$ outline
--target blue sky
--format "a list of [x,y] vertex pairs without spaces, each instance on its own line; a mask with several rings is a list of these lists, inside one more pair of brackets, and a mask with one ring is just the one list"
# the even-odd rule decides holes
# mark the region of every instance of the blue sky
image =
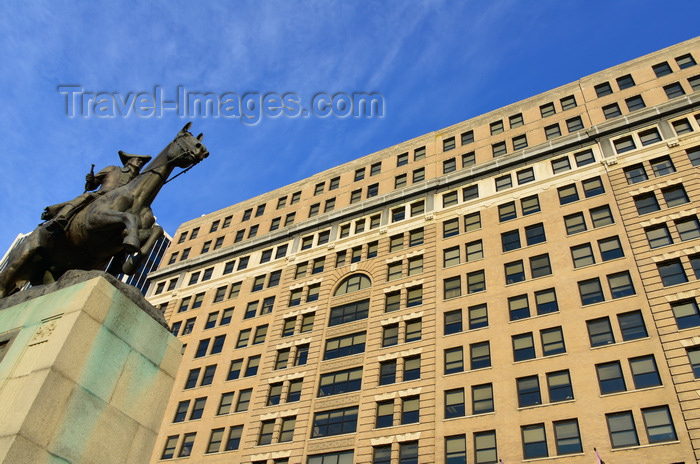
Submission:
[[[34,229],[44,206],[73,198],[83,191],[84,176],[94,162],[96,169],[118,163],[117,150],[156,155],[188,120],[194,120],[193,133],[203,132],[211,157],[164,188],[152,207],[159,221],[171,235],[179,224],[359,157],[517,101],[606,68],[696,36],[700,3],[684,1],[606,0],[468,1],[396,1],[374,2],[345,1],[131,2],[8,2],[0,18],[0,54],[4,68],[0,76],[0,124],[4,129],[0,175],[0,256],[18,233]],[[66,116],[66,98],[57,91],[60,85],[76,85],[88,92],[110,92],[127,98],[128,93],[151,92],[159,85],[167,99],[175,96],[179,85],[192,92],[234,93],[296,93],[305,105],[317,92],[379,92],[385,100],[383,118],[297,117],[262,118],[258,125],[244,124],[237,118],[181,117],[171,110],[160,117],[141,117],[132,112],[128,117]]]

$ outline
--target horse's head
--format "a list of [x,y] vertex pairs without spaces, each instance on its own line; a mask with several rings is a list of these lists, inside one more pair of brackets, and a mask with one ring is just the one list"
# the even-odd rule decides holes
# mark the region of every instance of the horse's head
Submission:
[[204,135],[200,133],[196,138],[188,131],[192,124],[189,121],[178,134],[173,142],[174,146],[168,156],[169,160],[177,167],[186,168],[198,163],[210,155],[208,151],[201,141]]

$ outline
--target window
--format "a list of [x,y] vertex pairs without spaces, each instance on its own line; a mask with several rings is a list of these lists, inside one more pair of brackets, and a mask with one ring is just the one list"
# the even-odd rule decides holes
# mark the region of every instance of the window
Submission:
[[463,372],[464,370],[463,350],[461,346],[459,347],[451,348],[444,350],[445,362],[445,375],[458,372]]
[[616,79],[619,89],[622,90],[635,86],[635,82],[631,75],[627,74]]
[[363,168],[355,170],[354,181],[359,181],[364,179],[365,175],[365,168]]
[[425,168],[421,168],[414,170],[412,176],[412,182],[414,183],[419,182],[425,180]]
[[344,305],[338,306],[331,308],[330,320],[328,325],[333,326],[358,320],[364,319],[368,317],[369,304],[369,300],[361,300],[363,301],[349,303]]
[[687,348],[687,353],[691,367],[692,367],[693,374],[696,379],[700,377],[700,347],[695,346],[691,348]]
[[571,247],[571,252],[574,268],[577,268],[595,264],[595,260],[592,249],[591,244],[587,243],[582,245]]
[[420,355],[417,355],[404,358],[404,364],[403,381],[408,381],[420,379],[420,368],[421,362]]
[[[521,207],[523,216],[536,213],[540,211],[540,207],[538,195],[534,195],[521,199]],[[528,229],[526,227],[526,235]],[[544,231],[543,227],[541,231]]]
[[561,130],[558,123],[545,127],[545,135],[547,140],[553,139],[561,136]]
[[457,191],[452,191],[454,192],[447,193],[443,195],[443,207],[447,207],[455,205],[458,203],[458,198]]
[[552,169],[553,173],[556,174],[570,170],[571,168],[570,162],[568,157],[564,157],[551,161]]
[[513,321],[520,319],[526,318],[530,316],[529,304],[528,302],[527,295],[519,295],[508,299],[510,320]]
[[700,165],[700,146],[696,147],[694,147],[686,150],[686,153],[690,161],[693,166],[697,166]]
[[467,274],[467,293],[469,294],[484,291],[486,290],[485,278],[485,274],[483,270],[472,272]]
[[687,133],[693,132],[693,129],[689,122],[685,117],[676,121],[672,122],[673,127],[677,134],[677,135],[681,135]]
[[605,191],[602,181],[600,177],[594,177],[594,178],[583,180],[581,184],[586,198],[596,196],[604,193]]
[[446,174],[450,172],[452,172],[456,170],[456,159],[454,158],[450,158],[450,159],[443,161],[443,173]]
[[340,177],[335,177],[330,180],[329,187],[329,191],[337,189],[339,186],[340,181]]
[[318,396],[321,397],[345,393],[353,391],[357,391],[361,389],[362,375],[362,368],[360,367],[330,373],[321,375],[319,387]]
[[399,464],[418,464],[418,441],[413,441],[409,442],[399,442]]
[[526,241],[529,246],[544,242],[546,241],[546,237],[543,223],[539,223],[531,226],[526,227],[525,230]]
[[575,132],[584,128],[584,125],[581,117],[580,116],[576,116],[576,117],[566,120],[567,129],[569,133],[571,133]]
[[598,240],[598,245],[600,250],[601,256],[603,261],[606,261],[619,258],[624,256],[624,252],[623,250],[618,236],[614,236],[609,238]]
[[460,264],[460,246],[456,246],[448,249],[443,250],[443,267],[449,267],[454,266]]
[[688,217],[675,221],[676,228],[682,241],[685,241],[700,237],[700,223],[696,217]]
[[334,210],[335,206],[335,198],[331,198],[331,199],[326,200],[324,207],[324,212],[329,212]]
[[483,259],[484,256],[483,251],[483,245],[481,239],[476,241],[470,242],[465,245],[466,257],[466,262],[471,262]]
[[193,433],[188,433],[184,434],[182,443],[177,457],[186,457],[191,455],[191,451],[194,444],[194,441],[196,436],[196,432],[191,432]]
[[285,369],[288,363],[290,352],[290,348],[285,348],[277,351],[277,353],[274,366],[274,370]]
[[661,278],[664,287],[675,285],[688,282],[688,279],[686,275],[680,259],[674,259],[666,261],[657,264],[657,268]]
[[462,313],[461,308],[457,310],[449,311],[444,313],[444,334],[447,335],[460,332],[463,330],[462,319]]
[[603,112],[606,119],[610,119],[621,115],[622,114],[619,107],[618,103],[614,103],[603,107]]
[[688,81],[692,88],[694,92],[700,90],[700,75],[697,75],[689,78],[688,77]]
[[602,395],[618,392],[627,390],[619,361],[605,363],[596,365],[596,369],[598,378],[600,391]]
[[525,275],[524,268],[522,260],[518,260],[504,265],[505,271],[506,284],[511,284],[523,281],[525,280]]
[[348,451],[336,452],[312,455],[310,455],[308,459],[307,464],[353,464],[353,456],[354,454],[352,450]]
[[338,409],[314,414],[311,438],[330,436],[348,433],[352,433],[356,431],[358,411],[358,407],[349,407],[351,408]]
[[386,294],[385,305],[385,312],[390,312],[395,311],[400,309],[400,302],[401,296],[399,291],[394,292],[390,292]]
[[521,427],[521,431],[523,444],[523,455],[524,459],[530,459],[548,457],[548,452],[544,426],[544,424],[535,424]]
[[571,184],[557,189],[559,198],[560,205],[564,205],[572,202],[579,201],[579,196],[575,184]]
[[604,298],[599,278],[595,278],[587,280],[578,282],[579,291],[582,305],[587,305],[596,303],[604,301]]
[[632,97],[625,99],[626,106],[630,112],[645,108],[645,104],[643,99],[640,94]]
[[568,370],[563,370],[561,371],[547,373],[547,381],[549,393],[549,399],[551,403],[570,400],[574,398],[573,392],[571,384],[570,375]]
[[475,152],[471,151],[473,152],[466,153],[462,155],[462,167],[465,168],[469,166],[474,165],[476,162]]
[[644,166],[640,163],[626,168],[624,170],[625,176],[628,184],[632,184],[644,181],[648,179]]
[[476,343],[470,345],[470,366],[471,370],[479,369],[489,367],[491,366],[490,347],[488,340],[487,342]]
[[611,210],[610,210],[609,206],[605,205],[600,207],[594,208],[590,210],[591,218],[594,228],[600,227],[614,223]]
[[457,218],[446,221],[443,222],[443,238],[446,238],[460,234],[459,233],[459,223]]
[[479,194],[478,185],[474,185],[463,188],[462,193],[463,191],[463,201],[468,201],[479,198]]
[[660,210],[659,204],[653,192],[642,194],[635,197],[634,196],[634,200],[637,211],[640,215]]
[[541,337],[543,348],[543,356],[550,356],[566,352],[563,334],[561,327],[556,327],[549,329],[545,329],[541,331]]
[[472,414],[481,414],[494,411],[494,405],[492,384],[485,384],[472,386]]
[[598,98],[611,94],[612,94],[612,88],[608,82],[607,82],[594,86]]
[[383,327],[382,343],[382,347],[397,345],[398,343],[399,327],[397,323],[395,324],[390,324]]
[[296,322],[296,318],[287,318],[289,319],[285,319],[282,331],[282,337],[285,337],[290,336],[294,334]]
[[401,221],[405,219],[405,206],[400,206],[402,207],[395,208],[391,210],[391,217],[392,223]]
[[639,442],[631,411],[627,411],[623,412],[606,414],[606,418],[610,436],[612,448],[617,448],[633,446],[638,446]]
[[519,232],[517,229],[512,231],[506,232],[501,234],[502,249],[504,252],[513,250],[517,249],[521,247]]
[[515,208],[515,201],[511,201],[498,206],[498,218],[500,222],[509,221],[518,217],[518,214]]
[[410,397],[406,397],[402,399],[401,425],[402,424],[418,423],[420,418],[420,412],[419,405],[420,401],[418,396],[412,396]]
[[649,337],[646,329],[641,311],[637,310],[617,315],[623,340],[628,341],[636,339]]
[[560,99],[561,107],[562,105],[562,110],[565,111],[573,108],[577,106],[576,98],[572,95],[571,95]]
[[550,261],[548,254],[541,255],[530,258],[530,266],[532,278],[536,278],[552,274],[552,271]]
[[684,187],[680,184],[669,187],[665,188],[664,187],[661,191],[667,206],[669,208],[683,204],[687,203],[690,201],[685,191]]
[[469,329],[471,330],[479,328],[488,326],[488,317],[487,308],[486,304],[483,304],[474,306],[468,308],[469,324]]
[[289,403],[299,401],[300,399],[303,382],[303,379],[290,380],[287,396],[286,402]]
[[391,464],[391,444],[387,445],[373,446],[373,453],[372,464]]
[[672,441],[677,441],[677,435],[671,417],[669,409],[666,405],[659,407],[643,409],[642,413],[649,443],[656,443]]
[[653,355],[631,358],[629,361],[636,390],[637,389],[647,388],[662,385],[657,366]]
[[509,121],[510,127],[511,129],[517,127],[522,126],[524,123],[522,112],[517,114],[509,117]]
[[257,373],[260,361],[260,354],[255,356],[251,356],[248,361],[244,375],[244,377],[248,377],[256,375]]
[[540,108],[541,115],[543,118],[548,117],[553,115],[557,112],[553,103],[546,103],[548,104],[541,105]]
[[618,273],[609,275],[607,277],[613,299],[619,298],[635,294],[635,290],[629,273],[628,271]]
[[294,362],[294,366],[304,365],[307,363],[309,350],[309,344],[297,345],[296,352]]
[[377,175],[381,173],[381,161],[371,165],[370,170],[370,176],[372,176]]
[[295,213],[293,212],[286,215],[285,218],[284,226],[287,226],[293,224],[295,219]]
[[517,172],[516,176],[517,178],[518,184],[521,185],[526,183],[533,182],[535,179],[534,171],[532,168],[528,168]]
[[581,167],[595,162],[595,157],[592,150],[589,149],[575,154],[574,155],[575,160],[578,167]]
[[399,167],[408,164],[408,153],[404,153],[397,156],[397,167]]
[[210,249],[211,245],[211,241],[208,241],[204,243],[202,248],[201,253],[207,253]]
[[473,130],[471,130],[461,134],[461,143],[462,145],[466,145],[474,142],[474,135]]
[[396,382],[396,372],[397,364],[395,359],[393,360],[385,361],[380,363],[380,374],[379,385],[383,385],[392,384]]
[[455,140],[454,136],[444,140],[443,143],[443,151],[447,151],[451,150],[455,148]]
[[659,132],[656,128],[651,128],[651,129],[639,132],[638,134],[641,142],[643,146],[647,146],[662,140],[661,136]]
[[527,138],[526,134],[522,134],[522,135],[515,137],[512,139],[513,149],[514,151],[526,148],[528,145]]
[[591,347],[603,346],[615,343],[611,325],[608,317],[605,317],[587,321],[588,334]]
[[366,336],[365,332],[360,332],[333,338],[326,341],[324,360],[333,359],[364,352]]
[[554,427],[557,455],[563,455],[579,453],[583,453],[578,423],[576,419],[570,419],[572,420],[556,421],[553,423]]
[[[497,463],[497,455],[496,432],[492,430],[483,432],[474,433],[474,446],[475,464],[493,464]],[[448,460],[448,464],[452,464],[452,462]],[[456,462],[453,464],[461,464]]]
[[445,437],[445,462],[451,464],[467,464],[466,449],[466,439],[464,435],[456,435],[454,436]]
[[481,220],[479,211],[474,213],[471,213],[464,216],[465,232],[469,232],[481,229]]
[[362,191],[363,190],[359,189],[351,192],[350,203],[351,204],[358,203],[361,199]]
[[669,99],[671,99],[685,95],[685,92],[682,87],[680,83],[677,82],[670,84],[663,87],[666,94]]
[[512,337],[513,352],[514,362],[532,359],[536,357],[532,333],[528,333],[524,334],[516,335]]
[[424,238],[424,232],[423,228],[418,228],[420,229],[415,229],[409,232],[409,247],[417,246],[423,244]]
[[673,312],[676,323],[679,329],[683,329],[693,327],[700,326],[700,313],[697,302],[693,299],[685,300],[675,302],[670,305]]
[[407,289],[407,307],[417,306],[422,304],[422,297],[423,293],[422,290],[422,286],[412,287]]
[[507,149],[505,141],[501,142],[499,142],[492,145],[492,152],[494,157],[496,157],[504,155],[507,153]]
[[694,59],[691,54],[687,54],[676,58],[675,59],[680,69],[685,69],[692,66],[696,65],[696,61]]
[[495,135],[504,131],[504,125],[502,120],[500,120],[490,124],[490,133],[491,135]]

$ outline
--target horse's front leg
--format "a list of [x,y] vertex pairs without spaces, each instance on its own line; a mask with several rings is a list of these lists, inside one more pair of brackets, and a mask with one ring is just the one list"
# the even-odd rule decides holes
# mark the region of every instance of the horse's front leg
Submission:
[[138,235],[138,228],[139,224],[138,217],[132,213],[119,211],[112,209],[95,209],[86,217],[86,228],[89,230],[97,230],[107,228],[115,224],[123,224],[126,233],[122,243],[126,252],[133,253],[140,249],[140,243]]

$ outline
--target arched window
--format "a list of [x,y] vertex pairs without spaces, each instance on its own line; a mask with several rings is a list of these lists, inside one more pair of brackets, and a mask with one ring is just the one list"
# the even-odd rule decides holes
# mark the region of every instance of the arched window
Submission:
[[371,280],[366,275],[362,274],[354,274],[343,279],[340,284],[335,291],[334,296],[344,295],[345,294],[365,289],[371,287]]

